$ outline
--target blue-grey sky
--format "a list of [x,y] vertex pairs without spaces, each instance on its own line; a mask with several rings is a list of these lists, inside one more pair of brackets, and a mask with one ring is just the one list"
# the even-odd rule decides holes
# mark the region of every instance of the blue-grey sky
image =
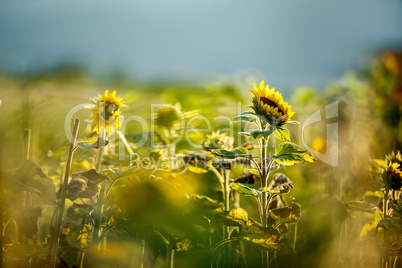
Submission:
[[274,86],[288,88],[298,84],[311,85],[321,85],[340,76],[348,70],[357,70],[379,49],[390,47],[402,48],[402,0],[306,0],[258,1],[212,0],[195,1],[183,0],[156,1],[110,0],[61,1],[47,0],[1,0],[0,5],[0,69],[11,71],[25,72],[37,68],[49,67],[63,63],[83,63],[92,70],[104,72],[118,68],[134,78],[142,80],[163,79],[206,79],[216,76],[216,74],[234,76],[246,71],[254,72]]

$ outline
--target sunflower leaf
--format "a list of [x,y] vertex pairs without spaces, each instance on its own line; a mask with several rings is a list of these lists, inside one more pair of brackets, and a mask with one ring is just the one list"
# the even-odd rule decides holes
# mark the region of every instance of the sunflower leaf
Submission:
[[254,169],[249,169],[249,173],[251,173],[253,175],[257,176],[259,179],[260,175],[260,174],[258,170]]
[[250,136],[254,138],[254,139],[258,139],[263,138],[265,139],[271,134],[275,131],[275,127],[270,126],[268,130],[265,131],[255,130],[250,133]]
[[27,160],[22,163],[21,168],[17,170],[14,176],[9,176],[6,180],[7,186],[11,189],[28,191],[37,194],[45,204],[55,204],[56,200],[56,189],[53,180],[45,174],[41,168],[37,165],[31,161]]
[[230,188],[241,194],[248,195],[252,196],[257,197],[260,195],[261,195],[261,191],[259,191],[257,190],[244,185],[236,183],[234,183],[230,185]]
[[347,207],[349,210],[356,211],[361,211],[370,213],[374,213],[376,212],[376,208],[373,204],[363,201],[348,201],[350,202],[346,202]]
[[241,231],[240,238],[253,245],[263,249],[277,249],[279,246],[279,242],[280,234],[275,228],[271,227],[263,227],[256,224],[251,221],[247,221],[247,223],[243,225],[243,227]]
[[383,228],[389,230],[401,230],[402,228],[402,219],[398,218],[384,218],[380,220],[376,227],[377,231],[379,228]]
[[301,209],[299,205],[295,203],[291,203],[289,208],[287,207],[272,209],[269,212],[270,217],[271,217],[276,221],[279,223],[295,223],[299,220],[300,216]]
[[232,120],[231,124],[232,123],[234,122],[245,121],[250,122],[254,122],[256,121],[255,117],[247,115],[240,115],[236,117]]
[[275,149],[275,155],[273,156],[276,161],[280,164],[285,166],[289,166],[306,163],[308,162],[312,162],[316,161],[316,160],[312,154],[307,150],[291,142],[286,142],[279,144]]
[[79,146],[85,149],[91,149],[93,148],[98,149],[105,146],[110,142],[106,140],[105,141],[102,137],[98,136],[100,137],[94,137],[90,139],[80,142],[77,143],[77,146]]
[[232,150],[224,150],[226,149],[213,150],[212,152],[217,155],[222,157],[230,159],[234,159],[238,157],[243,157],[251,159],[252,157],[248,152],[248,150],[244,147],[239,147]]
[[251,115],[256,116],[256,114],[255,113],[250,111],[245,111],[247,112],[244,112],[240,115]]
[[218,214],[218,218],[227,226],[241,226],[245,224],[248,220],[248,213],[243,209],[239,207],[240,208],[235,208],[230,211],[228,211],[222,212]]
[[290,141],[290,135],[288,130],[283,128],[277,128],[275,131],[275,136],[278,138],[283,140]]

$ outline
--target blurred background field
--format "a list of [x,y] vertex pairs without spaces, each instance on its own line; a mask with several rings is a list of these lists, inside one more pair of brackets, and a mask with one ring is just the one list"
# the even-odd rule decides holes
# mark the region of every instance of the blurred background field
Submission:
[[[279,4],[256,2],[255,5],[224,2],[220,3],[191,4],[181,1],[153,4],[123,2],[112,6],[105,1],[99,3],[99,12],[92,13],[92,3],[62,3],[58,5],[43,0],[36,3],[6,1],[0,4],[0,47],[0,159],[2,231],[2,246],[15,245],[2,259],[7,267],[20,267],[32,255],[40,257],[30,259],[32,267],[43,267],[44,250],[39,246],[46,243],[55,206],[46,203],[36,195],[31,196],[33,204],[41,208],[41,213],[25,212],[25,196],[14,190],[9,180],[27,157],[39,166],[53,181],[57,191],[66,161],[69,143],[64,132],[65,119],[69,110],[76,105],[86,103],[106,90],[115,90],[127,106],[121,109],[122,116],[138,115],[150,123],[152,104],[180,104],[183,111],[196,111],[211,121],[213,130],[227,131],[232,125],[226,119],[214,120],[219,116],[233,118],[250,104],[249,87],[263,79],[280,92],[296,113],[294,119],[302,122],[319,109],[324,119],[326,105],[338,100],[339,114],[333,121],[339,126],[338,165],[332,166],[320,160],[313,164],[291,167],[283,171],[293,182],[295,188],[285,199],[301,204],[302,212],[295,235],[296,241],[292,255],[278,255],[277,267],[381,267],[382,248],[380,236],[375,227],[379,221],[378,214],[347,210],[346,201],[368,200],[378,206],[378,195],[367,196],[371,180],[370,167],[372,159],[382,159],[392,151],[402,150],[402,21],[400,1],[372,1],[325,3],[314,1]],[[140,233],[154,222],[199,244],[187,250],[176,251],[175,267],[207,267],[209,257],[203,248],[207,243],[192,227],[180,221],[181,215],[189,210],[182,202],[182,195],[199,194],[220,200],[216,190],[220,185],[211,171],[202,174],[184,173],[178,177],[175,185],[146,183],[127,188],[118,184],[109,199],[111,208],[115,203],[139,225],[122,227],[108,236],[108,257],[87,259],[86,267],[139,267],[143,240]],[[300,125],[290,125],[292,142],[304,143],[315,152],[325,153],[327,149],[326,121],[308,126],[303,137]],[[159,241],[150,240],[146,267],[164,267],[166,251]],[[76,154],[73,172],[81,172],[93,167],[93,152]],[[134,146],[143,131],[138,124],[129,124],[125,132],[128,141]],[[78,138],[86,138],[85,128],[90,119],[91,111],[83,110],[75,114],[82,120]],[[241,204],[256,220],[258,216],[252,200],[241,198]],[[77,250],[72,249],[64,257],[66,267],[76,264]],[[186,141],[177,145],[177,154],[195,150]],[[208,133],[196,133],[191,135],[194,143],[201,144]],[[82,239],[71,243],[71,248],[86,248],[88,242]],[[15,219],[19,234],[11,227],[4,229],[8,219]],[[126,168],[128,163],[111,160],[107,165]],[[253,267],[253,258],[259,254],[252,251],[247,253],[249,267]],[[24,134],[28,128],[31,132],[29,152]],[[232,172],[233,179],[244,175],[241,169]],[[149,147],[135,151],[147,156]],[[202,121],[196,121],[198,129],[206,128]],[[402,242],[396,250],[401,255]],[[278,141],[274,139],[270,148]]]

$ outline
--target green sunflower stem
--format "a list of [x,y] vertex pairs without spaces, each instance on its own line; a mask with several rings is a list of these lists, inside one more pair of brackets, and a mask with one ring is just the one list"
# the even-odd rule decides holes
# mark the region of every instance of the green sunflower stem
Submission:
[[65,174],[64,179],[61,186],[61,195],[60,200],[55,227],[55,233],[52,244],[51,251],[50,268],[56,267],[58,250],[58,246],[60,238],[61,233],[62,223],[65,207],[65,202],[66,198],[68,181],[70,176],[70,172],[72,163],[73,154],[76,147],[76,140],[78,132],[79,124],[79,119],[74,120],[74,125],[72,137],[70,144],[68,157],[66,165]]
[[[262,139],[261,144],[261,168],[262,172],[261,185],[263,190],[267,185],[267,181],[269,174],[269,172],[267,168],[267,164],[268,164],[266,160],[267,156],[267,148],[268,140],[266,139]],[[267,223],[268,193],[264,190],[261,196],[262,200],[262,214],[261,219],[262,217],[262,223],[263,227],[267,227]],[[264,250],[262,250],[262,267],[269,267],[269,255],[268,251]]]
[[[221,168],[221,173],[224,180],[223,190],[225,207],[225,211],[230,211],[230,180],[229,176],[230,174],[230,170],[227,170],[223,168]],[[226,243],[225,248],[225,259],[227,264],[229,264],[231,260],[230,251],[230,245]],[[224,226],[224,239],[229,239],[230,237],[230,230],[229,226]]]
[[100,241],[102,229],[102,219],[105,200],[105,190],[108,182],[104,182],[104,183],[101,187],[98,198],[96,203],[94,217],[94,225],[92,241],[95,246],[96,244],[96,246],[98,250],[98,254],[101,254],[101,245]]

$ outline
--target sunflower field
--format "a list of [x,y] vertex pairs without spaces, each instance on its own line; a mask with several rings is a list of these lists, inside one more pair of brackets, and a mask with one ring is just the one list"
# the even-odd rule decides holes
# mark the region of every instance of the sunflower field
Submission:
[[1,267],[307,267],[402,267],[402,55],[391,52],[385,52],[359,73],[349,73],[322,89],[303,87],[285,93],[267,81],[245,78],[240,82],[209,82],[194,84],[137,83],[123,79],[97,79],[76,68],[62,68],[55,71],[22,77],[0,74],[0,186]]

